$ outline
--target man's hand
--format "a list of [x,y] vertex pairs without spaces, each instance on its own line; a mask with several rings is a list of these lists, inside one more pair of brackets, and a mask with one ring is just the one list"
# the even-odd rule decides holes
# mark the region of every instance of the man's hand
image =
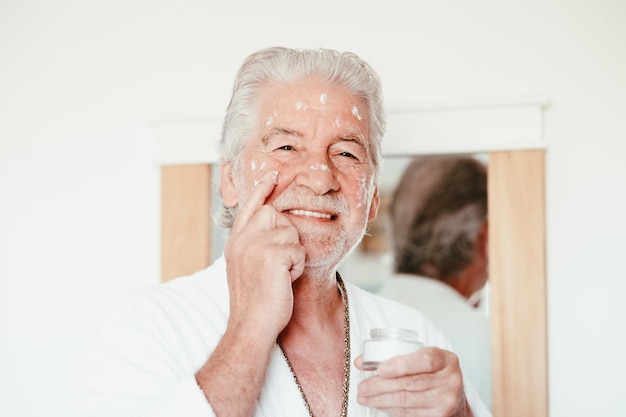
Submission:
[[[473,415],[465,398],[462,375],[457,356],[451,352],[434,347],[428,347],[407,355],[398,356],[381,363],[375,375],[363,380],[358,387],[358,401],[361,405],[379,409],[391,416],[448,417],[472,417]],[[355,365],[362,370],[362,355],[355,360]]]
[[254,327],[272,339],[272,343],[289,321],[293,308],[292,282],[303,273],[305,261],[305,249],[300,243],[298,231],[284,215],[265,202],[275,188],[277,176],[277,172],[267,172],[241,204],[228,242],[225,249],[231,308],[230,322],[237,324],[252,320]]

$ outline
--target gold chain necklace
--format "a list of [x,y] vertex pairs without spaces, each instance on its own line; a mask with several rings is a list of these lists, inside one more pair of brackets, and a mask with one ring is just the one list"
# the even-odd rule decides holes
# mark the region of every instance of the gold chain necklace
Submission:
[[[344,372],[343,387],[343,393],[341,411],[341,417],[347,417],[348,398],[350,375],[350,334],[349,311],[347,295],[344,283],[338,272],[336,275],[342,298],[344,309],[344,363],[343,367]],[[295,382],[303,400],[306,408],[310,417],[314,417],[309,403],[295,373],[284,348],[279,340],[276,341],[287,364]]]

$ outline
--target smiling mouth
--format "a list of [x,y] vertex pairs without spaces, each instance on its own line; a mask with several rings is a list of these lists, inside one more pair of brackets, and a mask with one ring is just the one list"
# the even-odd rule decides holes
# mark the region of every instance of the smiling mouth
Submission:
[[293,209],[295,210],[287,210],[288,213],[291,214],[299,216],[309,217],[313,217],[323,219],[333,220],[336,219],[336,215],[332,215],[327,213],[316,212],[307,210],[297,209]]

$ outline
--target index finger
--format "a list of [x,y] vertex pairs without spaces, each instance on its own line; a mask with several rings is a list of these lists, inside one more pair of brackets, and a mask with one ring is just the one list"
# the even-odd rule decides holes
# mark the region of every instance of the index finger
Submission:
[[255,187],[245,200],[241,204],[237,216],[233,225],[233,233],[245,227],[256,211],[264,205],[267,198],[276,187],[278,171],[268,171],[263,175],[259,181],[255,183]]

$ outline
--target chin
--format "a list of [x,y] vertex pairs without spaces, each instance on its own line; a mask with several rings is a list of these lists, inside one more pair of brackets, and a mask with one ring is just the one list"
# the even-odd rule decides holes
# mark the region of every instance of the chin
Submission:
[[345,255],[344,251],[338,248],[329,251],[328,245],[322,252],[319,248],[311,249],[307,248],[307,255],[305,265],[306,268],[313,269],[331,269],[335,267],[344,259]]
[[343,261],[357,246],[361,239],[355,240],[351,245],[349,241],[346,233],[342,232],[340,236],[329,237],[311,236],[301,235],[301,239],[306,249],[307,255],[305,267],[311,269],[333,269]]

